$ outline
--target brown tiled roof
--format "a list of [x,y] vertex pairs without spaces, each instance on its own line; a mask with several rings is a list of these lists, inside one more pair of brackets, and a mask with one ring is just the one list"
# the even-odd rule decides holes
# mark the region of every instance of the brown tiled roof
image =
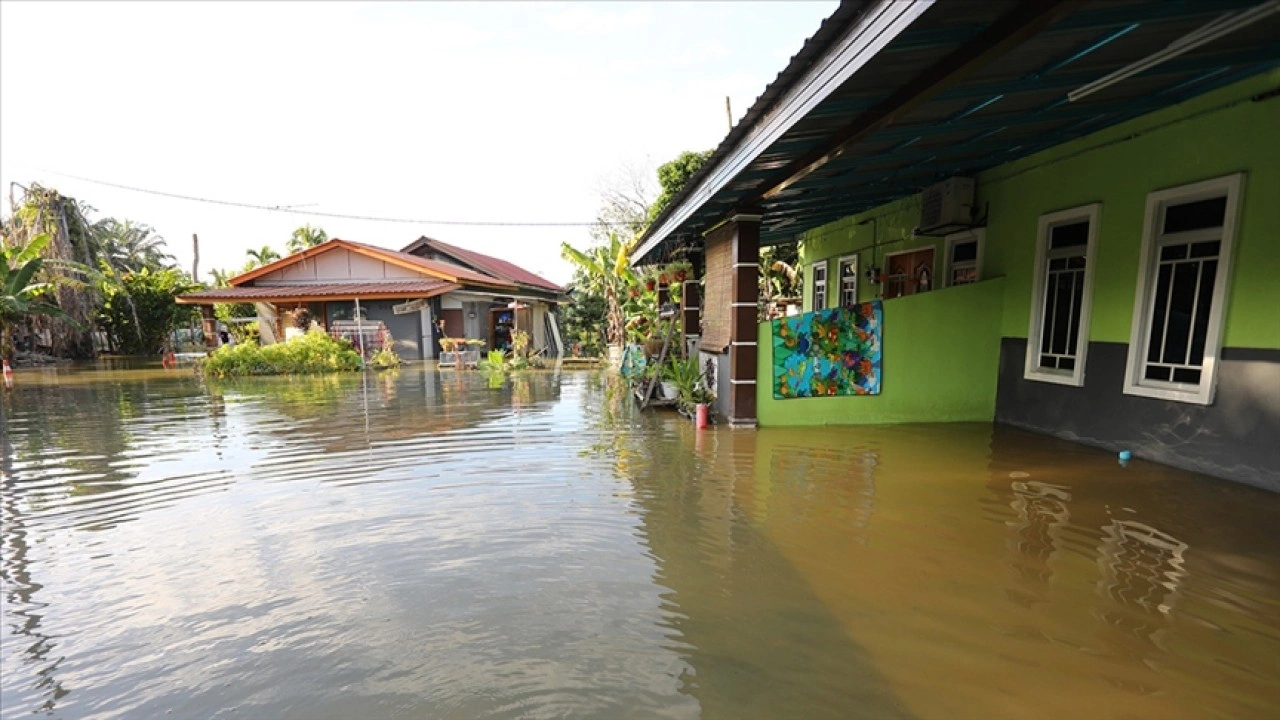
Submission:
[[428,247],[457,258],[468,264],[501,280],[564,294],[564,288],[514,264],[502,259],[446,243],[432,238],[423,237],[401,250],[405,253],[412,253],[413,249]]
[[419,280],[282,285],[229,287],[208,290],[182,295],[177,298],[179,303],[206,304],[217,302],[282,301],[303,301],[311,299],[323,299],[336,300],[358,298],[412,298],[431,297],[458,289],[460,285],[442,280],[425,279]]
[[262,276],[310,257],[336,249],[343,248],[410,269],[421,271],[423,275],[442,280],[510,290],[517,289],[514,282],[504,280],[451,263],[431,260],[402,252],[351,241],[334,238],[324,243],[257,268],[231,279],[229,284],[239,287],[251,282]]

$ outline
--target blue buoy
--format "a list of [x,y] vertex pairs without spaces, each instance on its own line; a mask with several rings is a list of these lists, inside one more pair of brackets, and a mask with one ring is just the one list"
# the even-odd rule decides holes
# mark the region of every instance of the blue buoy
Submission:
[[1126,462],[1132,459],[1132,453],[1128,450],[1123,450],[1119,452],[1119,461]]

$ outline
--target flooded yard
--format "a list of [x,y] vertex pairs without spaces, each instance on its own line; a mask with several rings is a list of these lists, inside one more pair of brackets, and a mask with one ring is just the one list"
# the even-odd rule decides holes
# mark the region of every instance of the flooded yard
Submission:
[[536,373],[491,387],[482,376],[411,365],[394,374],[204,383],[186,371],[99,368],[24,371],[3,398],[0,701],[4,717],[117,718],[1275,718],[1280,709],[1280,496],[1138,461],[1122,467],[1110,453],[986,424],[699,431],[673,414],[640,413],[598,373]]

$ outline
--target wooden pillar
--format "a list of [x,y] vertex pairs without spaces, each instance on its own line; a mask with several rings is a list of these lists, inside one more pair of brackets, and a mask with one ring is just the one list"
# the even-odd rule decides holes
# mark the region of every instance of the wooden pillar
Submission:
[[200,305],[200,309],[202,320],[202,328],[206,349],[216,349],[219,344],[219,339],[217,333],[217,320],[214,314],[214,309],[212,305]]
[[756,420],[758,307],[759,295],[759,215],[738,214],[732,218],[732,279],[731,298],[732,309],[730,331],[729,364],[730,399],[726,406],[730,426],[755,426]]

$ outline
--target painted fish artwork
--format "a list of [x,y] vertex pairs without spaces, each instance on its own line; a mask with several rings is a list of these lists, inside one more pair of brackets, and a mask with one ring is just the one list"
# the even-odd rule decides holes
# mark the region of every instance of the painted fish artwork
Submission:
[[882,320],[882,305],[879,300],[846,308],[827,309],[772,320],[773,372],[773,395],[776,399],[852,395],[875,395],[880,393]]

